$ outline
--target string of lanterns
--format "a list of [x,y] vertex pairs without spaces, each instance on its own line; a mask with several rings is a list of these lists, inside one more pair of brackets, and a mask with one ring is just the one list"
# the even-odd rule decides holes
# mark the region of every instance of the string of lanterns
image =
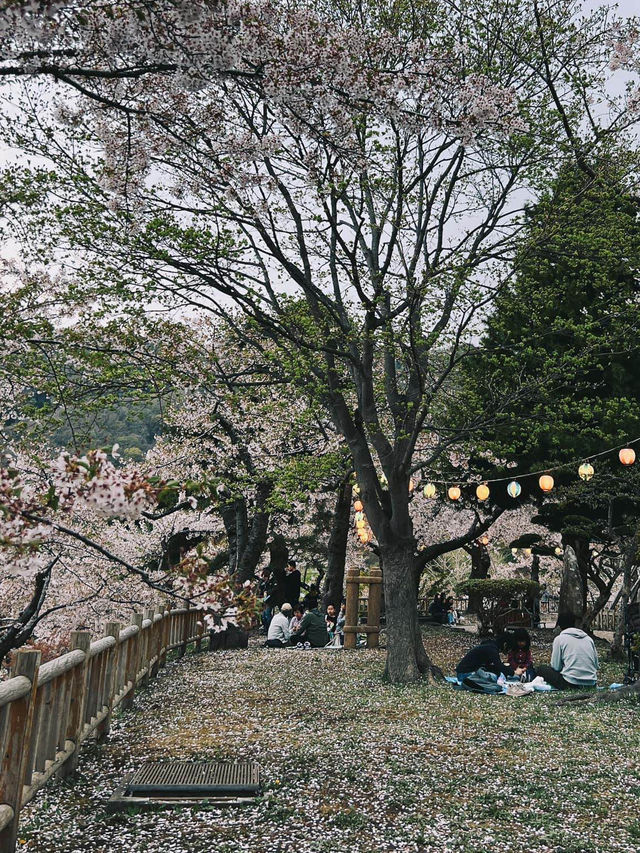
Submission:
[[[555,485],[554,477],[548,472],[535,472],[530,474],[524,474],[523,477],[539,476],[538,485],[543,493],[548,493],[552,491]],[[503,482],[508,478],[499,478],[491,480],[487,480],[477,485],[475,492],[476,497],[479,502],[487,501],[491,493],[488,483],[498,483]],[[623,466],[629,467],[636,462],[636,453],[632,447],[624,447],[619,450],[618,457]],[[593,478],[595,470],[590,461],[584,461],[578,468],[578,475],[583,481],[588,482]],[[519,481],[514,479],[507,483],[506,491],[511,498],[517,499],[523,490]],[[423,487],[422,492],[425,498],[432,499],[436,497],[438,489],[435,482],[430,481]],[[447,490],[447,497],[454,502],[460,499],[462,491],[459,485],[450,485]],[[608,450],[588,458],[593,459],[612,451]],[[549,470],[553,471],[566,468],[567,464],[558,466]],[[447,483],[440,481],[443,486]],[[634,442],[639,441],[640,439],[634,439]]]
[[[366,544],[375,538],[366,518],[363,504],[359,497],[361,490],[357,481],[351,489],[356,499],[353,504],[355,531],[361,543]],[[569,464],[563,464],[543,472],[532,472],[521,476],[525,478],[539,475],[538,486],[544,494],[553,491],[555,481],[550,472],[567,468]],[[612,448],[591,456],[580,464],[577,471],[579,478],[586,482],[593,478],[595,470],[590,460],[611,452]],[[484,481],[476,486],[475,493],[478,502],[486,502],[491,494],[489,484],[504,482],[509,478],[497,478]],[[627,468],[636,462],[636,452],[631,446],[620,448],[618,455],[619,461]],[[422,489],[422,493],[426,499],[433,499],[439,494],[436,483],[447,486],[445,481],[429,481]],[[523,490],[517,479],[511,479],[506,486],[507,495],[516,500]],[[458,501],[463,494],[460,485],[452,485],[447,488],[447,497],[453,502]],[[413,478],[409,480],[409,493],[413,492],[416,484]],[[382,474],[379,481],[383,487],[388,484],[386,476]],[[526,548],[522,550],[527,556],[531,554],[531,549]],[[561,553],[562,549],[556,548],[556,554]],[[640,441],[639,437],[628,444]],[[512,549],[514,556],[518,549]]]

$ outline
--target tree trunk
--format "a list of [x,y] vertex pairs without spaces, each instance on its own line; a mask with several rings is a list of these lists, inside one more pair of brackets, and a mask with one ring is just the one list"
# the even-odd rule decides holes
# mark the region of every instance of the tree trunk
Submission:
[[[219,510],[225,529],[228,541],[229,563],[229,574],[234,574],[238,566],[241,543],[238,540],[238,519],[242,517],[244,504],[242,497],[234,500],[229,500],[222,503]],[[246,517],[246,506],[243,511]]]
[[269,481],[258,482],[255,508],[244,548],[239,553],[239,558],[237,568],[237,579],[240,585],[254,576],[259,561],[265,548],[270,514],[266,506],[273,489],[272,485]]
[[385,675],[392,683],[403,683],[419,681],[423,673],[428,673],[432,665],[423,645],[417,617],[417,602],[415,582],[414,549],[411,545],[389,545],[380,549],[384,565],[383,583],[386,615],[387,653]]
[[563,535],[562,542],[566,552],[566,547],[570,546],[573,550],[580,579],[582,597],[582,601],[579,614],[580,619],[585,612],[587,607],[588,574],[590,559],[590,550],[589,541],[581,537]]
[[351,482],[346,482],[338,491],[333,517],[327,555],[327,570],[323,586],[323,603],[325,610],[328,605],[332,604],[339,609],[343,595],[345,565],[351,507]]
[[58,559],[57,556],[44,570],[36,574],[33,594],[28,604],[18,616],[15,621],[0,638],[0,662],[4,659],[9,652],[20,647],[30,639],[38,622],[38,618],[44,604],[50,582],[52,570]]
[[280,534],[275,534],[269,545],[270,555],[270,562],[267,568],[275,582],[272,594],[271,593],[272,604],[279,606],[285,602],[286,598],[285,586],[286,584],[286,567],[288,563],[288,549],[284,537]]
[[586,598],[582,574],[574,548],[570,544],[566,544],[564,551],[564,561],[559,600],[559,613],[572,612],[576,618],[576,626],[581,626],[585,608]]
[[[487,579],[491,563],[487,547],[475,542],[470,544],[468,551],[471,557],[472,566],[470,575],[470,579]],[[478,592],[469,594],[468,613],[478,614],[482,607],[482,594]]]

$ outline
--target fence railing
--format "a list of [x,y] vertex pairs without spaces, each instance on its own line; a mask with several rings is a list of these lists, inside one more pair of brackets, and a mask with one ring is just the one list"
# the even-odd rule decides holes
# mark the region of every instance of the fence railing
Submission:
[[92,643],[90,631],[72,632],[71,651],[40,666],[40,652],[33,649],[17,650],[9,679],[0,685],[0,853],[13,853],[16,847],[20,811],[54,774],[65,779],[76,770],[82,742],[92,734],[101,742],[107,737],[114,708],[131,708],[136,688],[141,684],[147,684],[165,664],[168,651],[178,648],[178,655],[183,657],[189,644],[195,641],[195,649],[200,651],[204,635],[203,612],[194,609],[166,610],[158,608],[133,615],[132,624],[122,629],[119,622],[107,622],[104,637]]

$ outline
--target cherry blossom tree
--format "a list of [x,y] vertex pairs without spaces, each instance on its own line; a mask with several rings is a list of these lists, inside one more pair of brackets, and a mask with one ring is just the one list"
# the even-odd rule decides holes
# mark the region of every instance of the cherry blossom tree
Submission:
[[[589,152],[632,121],[627,102],[614,102],[605,94],[614,22],[605,12],[579,18],[580,3],[511,0],[506,9],[478,0],[459,5],[444,0],[435,4],[361,4],[355,9],[336,3],[291,6],[279,3],[215,7],[219,26],[197,28],[207,40],[205,52],[196,36],[181,68],[152,67],[160,55],[142,38],[144,62],[126,38],[113,43],[109,25],[100,52],[117,54],[129,71],[87,74],[44,71],[73,85],[86,99],[55,98],[51,111],[28,79],[26,98],[15,97],[14,145],[48,159],[46,168],[20,182],[19,169],[10,173],[16,203],[50,192],[44,214],[36,215],[40,254],[50,234],[57,264],[64,246],[83,261],[75,270],[74,291],[106,307],[115,293],[228,319],[232,304],[254,324],[239,331],[239,340],[258,351],[268,337],[298,388],[312,388],[348,445],[383,566],[388,635],[387,675],[394,681],[411,681],[429,668],[416,620],[416,574],[421,564],[409,506],[411,473],[434,470],[447,448],[468,443],[497,413],[485,413],[452,431],[445,416],[455,394],[455,376],[486,310],[509,270],[524,200],[536,194],[568,151],[588,166]],[[123,14],[128,38],[140,36],[130,16]],[[37,62],[26,55],[26,71],[38,74]],[[589,108],[593,98],[602,100],[597,115]]]

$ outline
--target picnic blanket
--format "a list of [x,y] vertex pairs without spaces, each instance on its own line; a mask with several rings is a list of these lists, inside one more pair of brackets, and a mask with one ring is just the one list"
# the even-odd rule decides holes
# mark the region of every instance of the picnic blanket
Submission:
[[[516,677],[497,676],[485,670],[479,670],[466,677],[474,683],[475,689],[459,680],[457,676],[446,676],[445,680],[455,689],[471,692],[483,693],[487,695],[508,695],[513,697],[531,695],[536,692],[555,692],[556,688],[549,684],[540,676],[527,683],[523,683]],[[623,684],[613,682],[608,689],[613,691],[622,688]],[[603,690],[608,688],[598,686],[597,690]]]

